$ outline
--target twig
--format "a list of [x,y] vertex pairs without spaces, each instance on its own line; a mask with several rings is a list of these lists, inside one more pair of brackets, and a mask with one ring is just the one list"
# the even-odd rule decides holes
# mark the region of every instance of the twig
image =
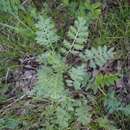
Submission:
[[1,114],[2,111],[7,109],[19,101],[23,99],[26,95],[22,95],[21,97],[15,100],[13,100],[15,101],[6,106],[1,109],[0,112]]

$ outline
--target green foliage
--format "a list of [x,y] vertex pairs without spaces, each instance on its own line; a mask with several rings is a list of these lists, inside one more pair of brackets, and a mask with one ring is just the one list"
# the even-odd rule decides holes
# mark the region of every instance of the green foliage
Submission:
[[46,52],[40,55],[39,57],[39,61],[45,65],[47,66],[47,65],[52,67],[53,68],[55,72],[60,72],[61,73],[65,71],[67,71],[65,70],[69,67],[64,63],[64,61],[60,55],[55,53],[51,51],[49,52],[50,51]]
[[52,24],[52,20],[49,18],[44,17],[46,16],[42,17],[44,16],[39,16],[39,20],[37,24],[36,23],[36,27],[38,30],[36,33],[36,39],[37,43],[47,48],[49,48],[53,45],[51,44],[56,44],[59,39],[59,37],[57,36],[55,28],[53,22]]
[[101,87],[114,85],[117,80],[119,79],[118,75],[112,74],[108,74],[102,75],[104,74],[98,74],[96,77],[95,81],[96,85],[97,86],[101,86]]
[[86,87],[86,86],[89,81],[90,77],[85,71],[85,67],[83,64],[82,66],[74,67],[69,71],[69,75],[71,78],[71,80],[66,80],[66,81],[69,87],[70,86],[75,86],[73,87],[77,90],[80,90],[81,88]]
[[98,118],[97,122],[99,123],[99,127],[102,128],[104,128],[106,130],[118,130],[114,125],[113,127],[113,122],[109,120],[108,119],[105,115],[104,117],[102,117]]
[[17,129],[18,125],[20,121],[17,120],[12,118],[1,118],[0,121],[0,130],[4,130],[9,129],[14,130],[12,129]]
[[102,46],[108,44],[106,45],[112,46],[116,46],[116,48],[115,48],[118,53],[117,55],[120,59],[120,57],[123,59],[127,57],[129,45],[127,41],[128,41],[130,33],[130,29],[129,16],[130,8],[128,4],[127,5],[127,0],[126,1],[120,0],[122,1],[116,3],[120,4],[116,7],[114,7],[107,12],[107,15],[105,12],[103,17],[102,15],[99,19],[95,24],[96,25],[94,30],[92,30],[92,32],[90,36],[92,41],[91,40],[92,45],[96,46]]
[[[64,97],[64,98],[60,100],[59,104],[56,109],[56,113],[52,114],[55,115],[56,120],[56,122],[54,118],[55,125],[56,124],[58,124],[58,129],[62,129],[63,130],[69,127],[71,119],[72,120],[73,120],[73,116],[74,106],[74,100],[68,97]],[[54,104],[53,108],[55,106]]]
[[104,102],[104,104],[106,107],[108,112],[111,113],[118,112],[122,112],[124,115],[129,116],[130,114],[130,105],[125,105],[123,102],[119,101],[121,100],[116,97],[114,92],[110,93],[109,93]]
[[63,95],[64,97],[63,91],[64,93],[64,85],[63,78],[63,74],[67,68],[67,65],[65,65],[60,55],[50,52],[45,52],[47,53],[40,55],[42,56],[39,56],[40,61],[46,65],[44,66],[39,70],[38,74],[38,78],[37,87],[33,88],[35,89],[34,92],[35,92],[37,96],[49,98],[54,99],[58,99],[62,97]]
[[[0,99],[4,101],[9,98],[9,94],[14,88],[14,83],[12,86],[12,80],[10,81],[9,85],[7,80],[10,76],[10,72],[12,75],[12,71],[14,73],[20,66],[19,62],[18,64],[19,59],[25,56],[25,54],[30,55],[35,55],[39,53],[40,53],[41,48],[37,48],[39,47],[34,44],[34,38],[35,34],[33,31],[34,26],[35,28],[34,21],[35,21],[31,15],[31,12],[23,12],[22,9],[18,16],[18,14],[14,12],[13,13],[9,13],[1,12],[0,10],[0,62]],[[10,0],[10,2],[13,2],[13,0]],[[5,0],[5,2],[7,1],[9,0]],[[16,2],[18,0],[14,1]],[[1,0],[0,3],[1,5]]]
[[82,104],[84,105],[80,105],[76,110],[76,113],[77,119],[80,123],[84,125],[88,125],[91,121],[91,116],[92,116],[90,112],[91,108],[92,107]]
[[[33,90],[34,94],[39,98],[46,98],[51,101],[51,105],[47,106],[45,113],[44,111],[46,121],[45,124],[45,128],[48,130],[55,129],[64,130],[72,126],[71,122],[79,122],[80,125],[86,126],[91,123],[92,111],[91,102],[90,104],[86,103],[86,99],[82,93],[81,94],[82,99],[76,100],[71,96],[69,91],[66,87],[65,81],[71,89],[74,87],[74,91],[83,91],[87,87],[93,86],[92,90],[93,89],[101,90],[105,86],[109,86],[114,84],[118,80],[118,76],[113,74],[108,74],[102,75],[100,74],[95,77],[91,77],[91,75],[87,71],[86,64],[89,60],[91,67],[95,69],[98,67],[102,67],[110,60],[114,58],[113,48],[108,50],[106,46],[102,47],[98,47],[98,49],[93,48],[90,50],[85,50],[85,53],[81,53],[84,48],[85,43],[88,37],[88,31],[89,23],[82,17],[78,17],[78,20],[75,21],[74,26],[71,26],[68,32],[67,36],[68,40],[64,40],[64,47],[59,48],[60,52],[62,51],[63,54],[65,54],[63,58],[58,52],[55,52],[56,48],[55,49],[55,44],[58,40],[50,39],[56,36],[56,31],[54,31],[54,26],[49,25],[48,23],[51,23],[51,20],[47,18],[45,19],[42,18],[42,28],[39,23],[37,24],[40,31],[36,32],[38,40],[39,39],[38,35],[43,35],[44,31],[44,26],[47,25],[45,28],[52,27],[48,29],[48,33],[44,35],[49,35],[46,37],[50,37],[49,42],[41,38],[41,45],[42,45],[49,49],[41,55],[39,57],[40,62],[44,65],[39,71],[38,74],[38,81],[36,86]],[[75,67],[67,66],[64,59],[70,53],[74,55],[79,54],[83,58],[83,62]],[[69,78],[65,80],[64,75],[66,72]],[[50,31],[52,33],[54,34],[50,36]],[[47,45],[51,44],[51,46]]]
[[101,4],[98,2],[93,3],[89,2],[87,2],[84,4],[81,5],[84,6],[82,5],[86,6],[84,8],[87,13],[87,17],[89,17],[87,19],[91,22],[93,20],[97,19],[101,13]]
[[51,68],[47,67],[43,67],[43,68],[39,70],[38,74],[38,78],[37,87],[34,88],[34,90],[36,94],[38,97],[42,97],[54,99],[58,99],[62,97],[63,95],[64,97],[64,86],[62,73],[58,72],[60,73],[55,73]]
[[97,74],[94,80],[95,80],[94,83],[95,81],[95,85],[94,85],[90,88],[93,89],[94,93],[97,93],[99,89],[102,93],[106,94],[103,92],[103,90],[105,87],[109,87],[115,84],[117,80],[118,81],[119,80],[119,76],[116,74]]
[[59,124],[59,128],[61,129],[68,128],[69,127],[69,123],[68,123],[71,118],[71,114],[62,108],[60,107],[58,107],[56,112],[56,116],[57,118],[56,123]]
[[130,104],[126,105],[124,105],[120,108],[119,109],[125,116],[129,117],[130,115]]
[[114,92],[113,91],[110,95],[110,92],[106,99],[104,103],[105,107],[106,106],[109,113],[114,113],[112,112],[118,111],[122,104],[121,103],[115,96]]
[[[91,107],[86,104],[85,100],[79,101],[77,101],[69,97],[65,97],[60,100],[60,102],[56,102],[53,104],[47,107],[47,110],[43,113],[45,113],[46,121],[46,129],[49,130],[51,128],[60,130],[64,130],[68,128],[72,125],[72,122],[78,122],[82,124],[83,125],[88,125],[90,123],[91,119],[91,112],[90,114]],[[50,125],[51,124],[53,125]]]
[[8,96],[4,94],[9,90],[9,85],[7,85],[0,83],[0,103],[5,101],[6,99],[7,101]]
[[86,41],[88,37],[88,27],[89,25],[85,19],[86,18],[81,17],[77,17],[79,18],[75,21],[74,26],[71,26],[68,32],[68,40],[64,40],[63,42],[64,44],[64,46],[61,50],[63,54],[64,52],[67,56],[68,53],[76,54],[80,52],[84,47]]
[[0,3],[0,11],[6,12],[9,13],[18,13],[18,9],[20,4],[20,0],[1,0]]
[[[35,10],[33,9],[29,10],[29,9],[25,11],[22,10],[21,9],[19,14],[15,13],[16,12],[10,13],[0,12],[0,62],[1,60],[0,67],[0,79],[4,80],[3,79],[8,71],[9,71],[9,73],[18,67],[19,67],[18,60],[19,62],[19,58],[23,57],[26,55],[36,55],[40,54],[41,50],[43,49],[34,43],[35,35],[34,31],[35,29],[34,21],[37,19],[37,15],[35,15]],[[7,1],[13,2],[11,3],[18,1],[16,0],[4,0],[4,2],[9,2]],[[0,87],[5,89],[8,85],[4,85],[2,84],[3,87]],[[3,0],[1,0],[0,3],[0,5],[2,4]],[[3,7],[3,6],[1,8],[0,6],[0,11]]]
[[103,67],[108,61],[113,59],[114,55],[113,50],[113,48],[112,48],[108,50],[108,48],[106,46],[102,47],[99,46],[98,48],[93,48],[92,46],[91,50],[85,50],[85,54],[80,56],[86,61],[89,61],[90,63],[90,67],[94,68],[95,69],[98,67]]
[[101,13],[101,4],[97,2],[96,3],[92,3],[91,0],[86,0],[88,1],[84,0],[62,0],[64,4],[68,7],[71,14],[76,17],[79,16],[85,17],[88,21],[90,23],[91,21],[96,19]]
[[[21,53],[24,55],[29,53],[38,55],[39,60],[40,64],[39,69],[37,75],[37,80],[36,86],[33,87],[32,94],[19,101],[14,99],[14,103],[11,107],[6,109],[2,115],[6,114],[7,109],[7,119],[0,119],[0,129],[14,129],[21,130],[25,129],[28,130],[32,129],[41,130],[75,130],[88,129],[97,130],[101,129],[108,130],[117,130],[113,122],[106,116],[102,116],[106,114],[111,115],[111,118],[117,119],[112,114],[118,114],[124,117],[130,117],[130,105],[125,103],[118,98],[113,93],[109,94],[108,91],[108,87],[114,86],[116,81],[119,79],[117,74],[108,73],[104,70],[103,75],[100,71],[107,63],[107,62],[114,58],[113,48],[109,49],[106,46],[94,48],[93,47],[89,50],[85,49],[87,47],[85,44],[90,42],[91,39],[88,40],[88,34],[90,34],[90,24],[99,16],[101,11],[99,3],[93,3],[86,0],[62,0],[69,8],[72,12],[69,14],[75,16],[76,20],[69,30],[64,37],[62,44],[51,18],[37,14],[34,10],[28,14],[24,15],[25,12],[20,12],[20,16],[13,15],[13,21],[16,20],[16,23],[8,23],[4,22],[0,23],[2,26],[2,36],[0,36],[1,44],[5,46],[10,52],[14,52],[13,54],[11,53],[6,54],[16,60],[20,57],[22,57]],[[66,59],[71,57],[74,58],[76,53],[76,57],[80,58],[80,63],[73,65],[71,63],[67,64],[68,63]],[[7,89],[3,89],[4,85],[0,89],[0,96],[1,100],[5,100],[3,98],[5,93],[8,91],[8,86]],[[19,115],[18,119],[25,120],[25,125],[11,117],[8,113],[15,115],[14,117]],[[59,10],[65,7],[58,1],[53,5]],[[58,23],[62,24],[59,18],[58,20],[53,15],[53,19],[58,21]],[[18,53],[19,51],[19,56],[15,56],[14,48]],[[39,16],[38,22],[34,26],[34,22],[37,20],[37,16]],[[128,119],[123,119],[123,121],[119,119],[119,122],[124,122]],[[3,62],[0,66],[4,66],[4,60],[1,60]],[[18,108],[19,104],[22,104],[22,107]],[[33,45],[35,39],[37,44]],[[41,51],[42,49],[42,54],[40,54],[39,47]],[[3,52],[0,58],[1,59],[3,58]],[[98,90],[102,92],[103,93],[98,93]],[[96,94],[92,92],[96,90]],[[67,25],[71,21],[68,21]],[[59,54],[62,52],[63,55]],[[14,39],[12,41],[9,39]],[[45,49],[43,52],[43,47]],[[8,37],[8,41],[6,37]]]

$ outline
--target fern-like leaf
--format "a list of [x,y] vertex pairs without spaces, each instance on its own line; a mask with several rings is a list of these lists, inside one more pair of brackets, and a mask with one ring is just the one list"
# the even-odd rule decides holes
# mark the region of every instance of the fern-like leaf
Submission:
[[113,91],[110,95],[109,93],[105,100],[104,104],[107,109],[108,112],[111,113],[116,112],[120,112],[126,116],[130,116],[130,105],[128,104],[129,105],[125,105],[123,102],[119,101],[121,100],[116,97],[114,92]]
[[86,50],[84,55],[81,55],[81,56],[85,61],[89,61],[90,63],[90,67],[94,68],[95,70],[95,68],[104,66],[109,60],[113,59],[114,55],[113,50],[113,48],[112,48],[108,50],[109,49],[105,46],[103,47],[99,47],[96,49],[97,48],[93,48],[90,50]]
[[48,18],[44,16],[45,17],[41,16],[40,15],[38,23],[36,24],[36,28],[38,29],[36,33],[36,40],[38,44],[42,45],[47,48],[53,47],[53,43],[54,45],[59,39],[58,35],[56,34],[56,30],[54,24],[51,19],[52,18]]
[[109,113],[111,113],[119,111],[120,108],[122,107],[122,103],[119,101],[121,100],[119,100],[115,97],[115,93],[113,91],[111,94],[109,93],[105,100],[104,105],[107,109]]
[[118,75],[112,74],[108,74],[102,75],[104,74],[99,74],[96,76],[95,83],[96,81],[96,86],[99,86],[104,87],[106,85],[107,86],[114,85],[117,80],[119,79]]
[[61,130],[62,129],[68,128],[69,124],[69,120],[71,119],[71,114],[64,109],[60,107],[58,107],[56,111],[56,122]]
[[77,119],[81,124],[86,125],[90,123],[91,121],[91,116],[90,112],[91,108],[89,106],[82,104],[76,109],[76,113]]
[[35,90],[33,90],[36,95],[36,96],[41,97],[54,99],[58,99],[64,96],[64,87],[63,78],[61,73],[54,73],[52,69],[48,67],[43,67],[43,68],[39,70],[38,75],[38,79],[37,86],[33,89]]
[[109,120],[108,119],[105,115],[104,117],[97,118],[99,119],[97,121],[100,127],[100,128],[104,128],[106,130],[118,130],[113,124],[113,122]]
[[42,54],[42,55],[39,56],[39,61],[45,65],[46,66],[51,66],[51,68],[52,68],[56,71],[54,72],[58,72],[62,73],[68,68],[63,59],[60,55],[51,51],[47,51],[47,52]]
[[105,86],[110,87],[110,86],[115,84],[118,79],[119,81],[119,79],[118,75],[114,74],[103,74],[105,75],[101,74],[97,74],[95,78],[95,83],[91,88],[93,89],[94,93],[97,93],[98,91],[99,90],[103,92],[102,90]]
[[75,89],[78,90],[84,87],[85,87],[85,86],[89,81],[90,77],[85,70],[85,68],[83,64],[82,66],[74,67],[69,71],[69,76],[70,74],[71,79],[66,81],[69,87],[70,86],[74,86]]
[[61,51],[63,54],[67,54],[69,53],[76,54],[80,52],[78,51],[81,51],[84,47],[84,45],[87,39],[88,35],[88,28],[89,24],[87,24],[87,21],[82,17],[77,17],[79,18],[75,21],[74,26],[71,26],[70,28],[67,37],[68,35],[68,40],[64,40],[64,42],[63,40],[64,46],[61,50]]

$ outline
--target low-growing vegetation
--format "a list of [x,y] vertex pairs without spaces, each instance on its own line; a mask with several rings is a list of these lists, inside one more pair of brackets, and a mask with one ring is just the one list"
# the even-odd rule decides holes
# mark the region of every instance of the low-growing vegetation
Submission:
[[108,0],[39,0],[0,0],[0,84],[0,130],[130,130],[130,69],[129,56],[130,40],[130,9],[129,2],[124,0],[116,0],[114,1]]

